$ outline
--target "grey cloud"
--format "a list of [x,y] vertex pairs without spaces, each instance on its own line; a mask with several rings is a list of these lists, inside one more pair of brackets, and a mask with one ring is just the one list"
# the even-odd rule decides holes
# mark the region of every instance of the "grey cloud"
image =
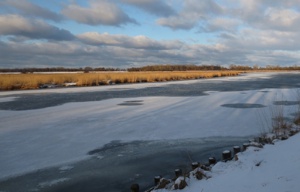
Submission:
[[299,64],[298,60],[300,57],[297,53],[300,48],[300,44],[296,43],[300,41],[300,37],[298,32],[291,32],[268,30],[263,30],[248,28],[235,33],[223,33],[217,41],[228,47],[226,55],[223,55],[224,61],[226,63],[230,62],[230,60],[226,60],[225,58],[231,57],[231,62],[234,63],[241,64],[252,65],[256,64],[261,66],[272,65],[290,66],[292,65]]
[[0,15],[0,35],[7,35],[22,36],[27,37],[33,39],[38,39],[59,40],[72,40],[75,38],[69,31],[52,26],[40,20],[30,20],[22,17],[18,15]]
[[98,45],[117,46],[126,48],[143,49],[151,49],[155,50],[170,49],[177,49],[181,47],[182,43],[178,41],[161,41],[161,42],[153,40],[145,36],[138,36],[132,37],[124,35],[114,35],[106,33],[101,34],[96,32],[88,32],[83,34],[77,35],[78,39],[87,44],[94,45]]
[[270,30],[264,30],[248,29],[250,28],[242,30],[236,34],[229,34],[229,33],[221,35],[219,41],[226,45],[230,47],[235,47],[243,49],[254,50],[284,50],[297,51],[300,49],[300,45],[296,42],[300,42],[300,37],[298,32],[286,32]]
[[4,42],[0,40],[0,55],[1,59],[0,63],[2,67],[12,68],[17,67],[61,67],[63,63],[63,67],[79,67],[86,66],[97,67],[101,66],[108,67],[121,67],[119,68],[127,67],[134,61],[136,57],[140,58],[142,54],[135,50],[130,50],[123,48],[83,45],[75,41],[71,42],[42,42],[37,44],[8,42]]
[[267,9],[266,9],[264,17],[261,21],[261,23],[258,23],[260,28],[265,29],[273,29],[281,31],[299,31],[300,27],[300,12],[291,9],[273,8],[269,8]]
[[199,32],[207,32],[205,33],[214,32],[222,32],[226,31],[229,32],[233,32],[237,31],[238,27],[241,25],[241,21],[236,19],[220,17],[206,21],[205,24],[200,27]]
[[131,18],[118,7],[117,5],[106,0],[101,0],[97,1],[95,0],[91,0],[90,2],[90,6],[86,8],[75,4],[71,4],[67,6],[62,10],[62,14],[63,14],[67,17],[76,21],[80,23],[97,26],[95,25],[107,25],[118,26],[129,23],[138,24],[135,20]]
[[161,18],[156,21],[157,24],[163,26],[168,27],[174,30],[183,29],[183,30],[187,30],[191,29],[197,25],[198,21],[197,19],[189,19],[189,17],[185,18],[187,17],[184,15],[181,16],[173,16],[166,18]]
[[240,20],[244,23],[254,28],[258,28],[264,30],[269,30],[274,29],[272,30],[287,31],[294,31],[299,30],[300,18],[300,5],[299,1],[295,0],[279,1],[281,0],[268,0],[264,1],[256,0],[251,1],[245,0],[230,0],[238,6],[234,8],[228,7],[226,9],[225,14]]
[[121,0],[122,2],[133,5],[142,9],[148,12],[149,13],[160,16],[167,16],[174,15],[175,13],[174,9],[172,9],[172,7],[168,5],[163,1],[159,0]]
[[159,25],[171,28],[174,30],[180,29],[187,30],[191,29],[197,26],[198,26],[201,21],[204,21],[214,16],[219,15],[223,13],[223,8],[213,0],[204,0],[200,1],[194,0],[185,0],[187,1],[183,1],[183,7],[182,11],[181,11],[175,15],[171,15],[173,16],[159,18],[156,22]]
[[3,10],[5,7],[8,12],[16,12],[21,14],[25,16],[29,16],[38,17],[45,19],[54,21],[58,22],[62,20],[63,20],[63,16],[57,13],[51,11],[38,5],[32,3],[27,0],[21,0],[23,1],[15,0],[2,0],[4,1],[0,2],[0,6],[1,6]]
[[223,12],[223,8],[217,3],[213,0],[204,0],[200,1],[196,0],[185,0],[184,3],[185,3],[184,6],[185,12],[192,12],[196,13],[199,12],[203,14],[210,15],[218,15],[222,13]]
[[300,56],[294,53],[283,51],[270,51],[266,50],[268,51],[263,51],[257,52],[254,54],[248,55],[249,63],[259,63],[260,66],[274,65],[287,66],[299,65],[299,62]]
[[263,30],[293,31],[300,31],[300,2],[296,0],[289,0],[285,1],[275,0],[265,0],[267,1],[255,0],[251,1],[247,0],[228,0],[224,2],[221,1],[211,0],[198,1],[194,0],[187,0],[182,2],[183,8],[177,14],[166,17],[162,17],[156,20],[157,25],[168,27],[174,30],[180,29],[189,30],[198,27],[200,32],[220,32],[224,31],[231,32],[238,32],[239,29],[246,26]]
[[[64,67],[78,67],[87,66],[96,67],[98,66],[128,68],[126,67],[154,64],[205,64],[220,65],[241,64],[252,65],[256,64],[261,65],[272,64],[276,65],[278,64],[282,65],[287,64],[289,65],[298,64],[299,56],[289,51],[282,53],[277,50],[269,50],[267,53],[266,50],[251,50],[233,45],[229,46],[225,44],[204,45],[198,44],[192,45],[184,44],[179,48],[158,50],[150,49],[138,49],[118,46],[96,45],[90,45],[84,44],[78,41],[48,42],[30,43],[0,41],[0,53],[1,61],[0,63],[2,67],[28,67],[61,66],[62,62]],[[288,63],[281,63],[285,61]]]

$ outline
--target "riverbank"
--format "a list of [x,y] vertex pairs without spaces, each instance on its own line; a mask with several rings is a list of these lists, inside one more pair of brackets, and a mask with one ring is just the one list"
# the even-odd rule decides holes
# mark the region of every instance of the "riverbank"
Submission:
[[[297,192],[300,188],[300,182],[299,184],[300,177],[299,173],[300,167],[300,153],[298,153],[300,149],[299,140],[300,142],[300,134],[297,134],[287,140],[275,142],[274,145],[266,145],[262,148],[250,147],[245,151],[238,154],[238,161],[218,162],[212,169],[210,173],[211,178],[205,179],[199,181],[192,177],[187,182],[188,186],[184,189],[180,191],[185,192],[201,191],[205,192],[228,191],[239,192],[237,191],[250,192],[256,191],[265,192],[281,192],[285,191],[292,192]],[[170,190],[154,190],[157,192],[165,192]]]
[[229,71],[173,71],[165,72],[161,71],[153,72],[110,72],[88,73],[48,73],[44,74],[40,73],[16,74],[0,74],[0,90],[24,90],[31,89],[48,88],[52,88],[66,86],[74,86],[78,87],[89,86],[96,86],[118,84],[138,83],[153,82],[158,82],[173,81],[194,79],[209,78],[231,76],[236,76],[244,72],[240,71],[233,71],[227,70]]

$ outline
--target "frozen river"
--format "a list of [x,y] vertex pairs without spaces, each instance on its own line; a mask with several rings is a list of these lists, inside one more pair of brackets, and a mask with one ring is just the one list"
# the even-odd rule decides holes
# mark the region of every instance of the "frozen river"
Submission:
[[[25,91],[0,92],[0,191],[67,191],[105,191],[109,192],[120,191],[128,191],[131,183],[139,183],[143,189],[153,185],[153,177],[157,174],[171,178],[176,168],[186,169],[192,161],[207,161],[207,157],[214,156],[220,158],[221,151],[242,143],[268,129],[269,109],[275,106],[273,101],[287,101],[285,106],[287,118],[292,118],[293,111],[299,98],[300,73],[260,73],[256,74],[244,74],[238,77],[233,77],[175,82],[127,85],[117,85],[101,87],[54,89]],[[264,118],[260,118],[261,114],[265,114]]]

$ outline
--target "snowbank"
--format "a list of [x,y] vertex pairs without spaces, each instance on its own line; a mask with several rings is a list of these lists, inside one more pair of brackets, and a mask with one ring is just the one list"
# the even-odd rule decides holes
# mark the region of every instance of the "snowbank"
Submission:
[[[300,139],[300,134],[298,134],[285,141],[278,142],[273,145],[267,145],[262,149],[251,147],[244,152],[238,153],[238,161],[230,161],[226,163],[222,162],[217,163],[212,169],[211,173],[212,177],[207,180],[202,180],[198,181],[195,179],[188,180],[188,187],[182,190],[182,192],[193,192],[197,191],[210,192],[223,191],[242,192],[251,192],[255,191],[264,192],[298,192],[300,188],[300,176],[299,172],[300,168],[300,147],[299,143]],[[168,190],[155,190],[158,192],[165,192]]]

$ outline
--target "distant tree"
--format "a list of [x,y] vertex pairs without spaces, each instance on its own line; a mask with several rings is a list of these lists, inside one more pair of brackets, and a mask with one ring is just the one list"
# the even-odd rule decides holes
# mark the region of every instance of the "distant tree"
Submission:
[[90,73],[88,72],[93,71],[93,68],[91,67],[85,67],[84,69],[84,73]]

